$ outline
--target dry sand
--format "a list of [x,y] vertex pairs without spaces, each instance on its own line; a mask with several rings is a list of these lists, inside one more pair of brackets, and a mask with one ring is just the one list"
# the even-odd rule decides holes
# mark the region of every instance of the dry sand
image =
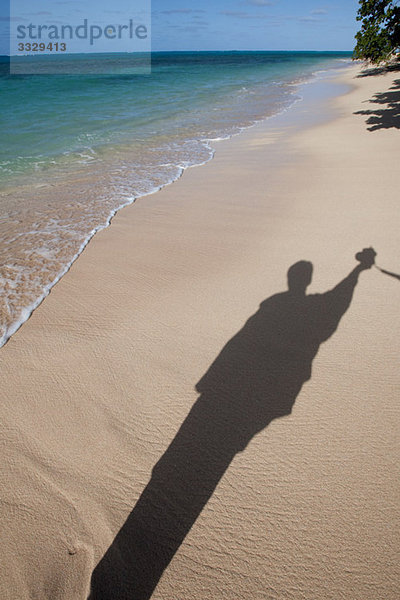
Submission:
[[[2,600],[87,599],[92,575],[97,563],[95,600],[149,597],[135,590],[135,549],[129,548],[129,517],[157,464],[198,397],[195,386],[224,347],[265,299],[286,289],[286,272],[291,264],[306,258],[315,266],[309,293],[329,291],[355,267],[354,253],[371,244],[378,252],[377,262],[386,269],[399,274],[399,134],[392,105],[370,102],[376,93],[386,93],[400,75],[393,73],[355,79],[357,66],[339,77],[352,88],[334,100],[309,98],[284,115],[258,125],[229,140],[218,143],[214,161],[188,171],[178,182],[118,213],[110,228],[98,234],[46,300],[1,350],[1,421],[2,435],[0,588]],[[228,437],[215,442],[226,461],[214,469],[215,452],[196,478],[202,450],[201,427],[211,428],[210,422],[196,422],[186,461],[180,457],[157,507],[146,506],[151,530],[143,548],[144,564],[160,553],[155,527],[163,528],[163,512],[181,528],[179,501],[186,507],[185,488],[200,513],[153,592],[153,600],[394,600],[398,598],[399,556],[398,420],[399,416],[400,282],[374,268],[361,273],[350,305],[313,360],[312,375],[298,394],[291,415],[273,419],[240,453]],[[240,417],[226,417],[225,432],[243,429],[252,383],[249,379]],[[383,110],[382,126],[370,131],[366,116],[355,112]],[[269,326],[285,318],[277,312]],[[178,490],[172,507],[170,486]],[[117,547],[123,531],[128,532],[123,545]],[[203,511],[201,506],[219,483]],[[213,471],[215,483],[205,481]],[[191,490],[179,477],[187,476]],[[231,371],[230,382],[240,379]]]

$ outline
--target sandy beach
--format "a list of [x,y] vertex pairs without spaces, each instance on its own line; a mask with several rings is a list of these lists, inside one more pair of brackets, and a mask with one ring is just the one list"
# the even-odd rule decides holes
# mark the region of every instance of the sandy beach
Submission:
[[[334,81],[328,76],[303,87],[304,100],[285,113],[249,128],[236,137],[215,143],[216,157],[204,166],[188,169],[180,180],[120,211],[107,229],[96,235],[69,271],[1,351],[2,428],[0,594],[2,600],[126,600],[372,600],[398,599],[399,563],[399,330],[400,280],[373,267],[357,272],[355,254],[370,245],[377,251],[376,264],[395,275],[400,275],[399,234],[398,104],[399,72],[359,77],[360,66],[355,64]],[[292,289],[288,292],[287,269],[304,260],[292,273]],[[313,264],[312,282],[303,281]]]

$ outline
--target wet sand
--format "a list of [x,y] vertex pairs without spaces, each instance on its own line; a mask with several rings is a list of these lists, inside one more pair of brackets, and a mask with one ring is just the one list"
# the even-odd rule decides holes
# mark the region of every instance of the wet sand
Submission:
[[[341,96],[330,100],[323,84],[304,86],[306,99],[286,114],[253,127],[233,139],[219,142],[213,162],[187,171],[179,181],[119,212],[108,229],[100,232],[32,316],[1,350],[2,496],[1,598],[113,599],[290,600],[396,600],[398,591],[398,515],[399,280],[374,268],[354,273],[356,252],[373,245],[380,268],[399,275],[398,134],[394,103],[399,73],[357,78],[358,66],[340,76]],[[287,270],[300,260],[313,263],[312,281],[305,292],[307,266],[297,268],[288,293]]]

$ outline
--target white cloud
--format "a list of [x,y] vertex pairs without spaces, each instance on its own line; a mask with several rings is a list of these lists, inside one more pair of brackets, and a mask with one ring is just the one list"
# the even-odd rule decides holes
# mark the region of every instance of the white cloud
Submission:
[[29,16],[51,16],[53,13],[46,11],[38,11],[40,12],[33,13],[29,13]]
[[229,11],[220,11],[219,15],[220,14],[226,16],[232,17],[243,18],[247,18],[250,16],[249,14],[242,11],[231,11],[227,10]]
[[265,15],[256,15],[241,11],[231,11],[227,10],[229,11],[221,11],[218,13],[224,16],[243,19],[254,19],[259,20],[268,19],[270,18]]
[[164,10],[159,12],[162,14],[170,15],[175,14],[203,14],[207,11],[202,10],[186,9],[173,9],[169,10]]
[[300,18],[298,20],[302,22],[316,23],[320,22],[320,19],[317,18],[312,16],[306,16],[302,17],[298,17]]
[[266,6],[271,6],[275,3],[269,0],[246,0],[246,4],[248,4],[259,7]]

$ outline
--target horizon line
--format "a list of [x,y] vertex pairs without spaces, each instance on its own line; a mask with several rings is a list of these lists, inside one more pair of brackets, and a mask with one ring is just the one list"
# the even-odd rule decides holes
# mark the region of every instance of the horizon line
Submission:
[[131,54],[138,54],[142,55],[162,53],[219,53],[234,52],[238,53],[243,52],[249,53],[270,52],[305,52],[316,53],[320,52],[327,53],[352,53],[354,49],[346,50],[298,49],[294,50],[280,49],[255,49],[228,49],[222,50],[218,49],[210,49],[206,50],[157,50],[138,52],[111,52],[107,51],[91,52],[73,52],[67,53],[65,52],[56,54],[46,53],[12,54],[0,54],[0,58],[13,58],[30,56],[34,57],[49,56],[55,57],[60,56],[87,55],[93,55],[122,54],[126,55]]

